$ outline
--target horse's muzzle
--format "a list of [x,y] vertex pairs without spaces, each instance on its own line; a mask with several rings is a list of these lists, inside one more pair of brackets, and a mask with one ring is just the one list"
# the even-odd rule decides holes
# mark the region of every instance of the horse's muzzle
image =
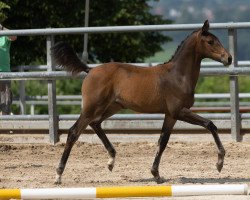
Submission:
[[221,61],[222,62],[224,66],[228,66],[231,65],[232,61],[232,57],[230,54],[229,56],[225,57],[227,56],[222,56]]

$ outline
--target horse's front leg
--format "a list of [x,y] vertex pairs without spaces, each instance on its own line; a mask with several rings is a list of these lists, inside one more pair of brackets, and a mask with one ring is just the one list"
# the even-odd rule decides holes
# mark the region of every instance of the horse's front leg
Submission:
[[214,139],[217,146],[218,152],[218,161],[216,165],[217,169],[220,172],[222,170],[224,161],[225,151],[225,150],[221,142],[217,132],[217,128],[213,123],[212,121],[204,118],[194,113],[188,109],[187,108],[183,108],[180,112],[178,116],[178,120],[184,121],[195,125],[199,125],[206,128],[208,130],[212,133]]
[[158,143],[158,150],[155,157],[151,170],[151,172],[155,179],[157,183],[162,183],[165,181],[160,177],[159,172],[159,166],[162,154],[164,151],[169,140],[172,129],[176,122],[177,121],[169,117],[167,119],[166,115],[164,121],[163,125],[162,130]]

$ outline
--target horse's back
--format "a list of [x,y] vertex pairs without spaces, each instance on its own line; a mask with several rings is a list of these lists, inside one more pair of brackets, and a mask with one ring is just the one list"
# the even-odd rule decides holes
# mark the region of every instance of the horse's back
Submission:
[[128,74],[135,73],[141,73],[145,72],[147,68],[134,65],[126,63],[114,62],[109,62],[111,63],[106,63],[96,67],[90,71],[94,72],[92,73],[105,73],[105,77],[107,75],[108,77],[109,73],[115,73],[113,72],[120,73]]
[[100,85],[103,81],[107,82],[111,82],[112,81],[117,83],[117,82],[129,80],[134,79],[138,79],[143,78],[141,79],[149,78],[152,74],[148,68],[138,66],[130,64],[114,62],[109,62],[111,63],[106,63],[96,67],[92,69],[86,78],[87,82],[91,79],[95,79],[92,81],[96,82],[100,82]]

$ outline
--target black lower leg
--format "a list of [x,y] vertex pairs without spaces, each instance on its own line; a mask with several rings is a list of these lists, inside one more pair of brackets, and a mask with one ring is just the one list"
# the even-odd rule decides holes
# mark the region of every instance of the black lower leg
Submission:
[[69,145],[71,146],[68,145],[66,146],[62,156],[59,164],[56,170],[57,174],[60,176],[62,175],[65,168],[66,163],[68,159],[70,152],[73,146],[73,144]]
[[151,170],[152,175],[153,175],[157,182],[157,183],[161,183],[164,181],[160,178],[159,171],[159,165],[161,158],[162,155],[164,151],[169,140],[170,134],[167,130],[167,129],[163,130],[162,129],[162,133],[159,139],[158,144],[158,148],[159,148],[156,154]]
[[221,172],[221,171],[223,167],[225,154],[225,150],[218,135],[217,130],[217,128],[210,120],[207,126],[207,128],[212,134],[214,139],[217,146],[218,152],[218,162],[216,163],[216,167],[219,172]]
[[114,164],[116,153],[116,151],[111,143],[107,137],[105,133],[101,127],[101,124],[99,123],[91,123],[90,125],[98,136],[102,142],[108,152],[108,153],[110,157],[109,161],[108,162],[108,168],[111,172],[114,166]]
[[213,136],[215,142],[217,146],[218,152],[218,161],[216,165],[218,171],[220,172],[223,166],[224,158],[225,154],[225,150],[220,140],[219,136],[217,132],[217,128],[213,123],[213,122],[200,116],[196,114],[191,112],[189,109],[185,108],[183,108],[179,114],[178,119],[192,124],[199,125],[205,128],[211,132]]
[[75,124],[69,131],[68,137],[66,143],[65,148],[60,161],[58,166],[56,170],[56,172],[57,174],[55,183],[58,184],[62,183],[61,182],[61,177],[63,173],[68,159],[72,148],[75,143],[79,137],[80,134],[76,134],[75,129]]

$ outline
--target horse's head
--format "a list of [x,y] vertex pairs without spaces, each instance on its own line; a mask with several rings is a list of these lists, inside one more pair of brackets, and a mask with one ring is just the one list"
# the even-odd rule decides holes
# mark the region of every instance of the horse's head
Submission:
[[214,60],[218,61],[222,63],[226,66],[231,64],[232,62],[232,57],[229,52],[225,49],[217,37],[209,32],[209,23],[207,19],[204,23],[203,27],[198,31],[198,44],[197,49],[198,53],[203,57],[201,58],[210,58]]

